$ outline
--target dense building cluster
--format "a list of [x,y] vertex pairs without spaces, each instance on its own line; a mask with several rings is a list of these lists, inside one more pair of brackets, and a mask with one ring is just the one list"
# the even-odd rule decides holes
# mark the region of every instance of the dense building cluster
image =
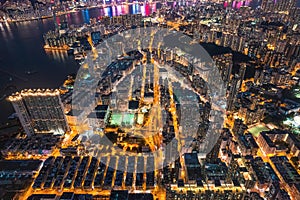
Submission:
[[[296,199],[300,199],[300,94],[300,59],[300,30],[299,11],[294,0],[262,0],[260,7],[252,8],[254,1],[239,1],[177,2],[171,5],[165,4],[148,18],[139,14],[108,17],[92,20],[90,24],[77,27],[69,27],[63,23],[55,30],[44,35],[46,47],[62,47],[66,45],[76,53],[88,55],[79,74],[81,94],[75,92],[74,80],[70,77],[59,90],[24,90],[9,97],[17,113],[25,133],[10,141],[1,152],[7,158],[0,165],[0,185],[8,184],[8,188],[14,186],[13,180],[17,176],[26,183],[13,192],[20,193],[20,198],[37,199],[119,199]],[[153,47],[151,34],[145,35],[138,27],[165,27],[171,32],[180,31],[191,40],[181,36],[172,41],[175,47]],[[211,120],[211,112],[215,107],[209,100],[209,89],[205,80],[225,89],[226,104],[220,106],[224,111],[224,125],[212,124],[212,120],[220,121],[222,112],[218,110],[216,117]],[[149,43],[141,49],[141,39],[132,38],[126,43],[113,39],[116,45],[109,49],[97,44],[132,27]],[[206,70],[209,63],[185,53],[200,43],[209,52],[220,76],[220,81],[212,71]],[[210,126],[219,131],[213,146],[207,145],[206,141],[212,139],[208,131]],[[21,159],[28,167],[29,172],[16,159]],[[111,57],[116,59],[111,63],[106,63]],[[153,153],[163,148],[159,156]],[[89,66],[98,77],[92,76]],[[13,169],[4,167],[11,164]],[[195,66],[202,66],[201,71]],[[162,42],[168,39],[160,38]],[[32,163],[37,162],[34,168]]]

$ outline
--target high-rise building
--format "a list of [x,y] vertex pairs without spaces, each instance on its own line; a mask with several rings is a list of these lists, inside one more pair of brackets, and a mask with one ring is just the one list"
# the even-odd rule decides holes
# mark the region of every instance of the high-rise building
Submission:
[[10,96],[9,99],[13,106],[26,133],[26,134],[30,135],[34,133],[45,133],[64,134],[69,129],[63,109],[63,105],[60,98],[60,94],[58,90],[42,89],[36,89],[32,90],[31,89],[27,90],[23,90]]
[[236,96],[240,88],[239,86],[240,84],[240,79],[238,75],[235,75],[232,79],[229,85],[229,88],[227,96],[227,109],[228,111],[232,111],[234,107],[235,99],[236,101]]
[[296,5],[297,0],[262,0],[262,2],[261,6],[262,10],[267,11],[278,11],[278,12],[282,11],[286,12],[287,11],[291,11]]
[[227,98],[227,110],[231,111],[232,110],[234,109],[234,105],[236,100],[236,96],[240,89],[242,85],[245,75],[246,69],[247,67],[245,63],[241,63],[240,65],[239,63],[240,68],[238,74],[235,74],[233,78],[230,81],[228,85]]
[[228,54],[217,55],[219,56],[214,56],[213,59],[216,63],[216,65],[219,69],[221,74],[222,80],[227,83],[229,83],[231,74],[232,73],[233,61],[233,55],[230,53],[226,53]]
[[242,63],[238,65],[240,66],[239,70],[239,73],[238,74],[240,78],[240,84],[239,86],[240,88],[242,84],[244,79],[245,79],[245,75],[247,67],[246,63]]

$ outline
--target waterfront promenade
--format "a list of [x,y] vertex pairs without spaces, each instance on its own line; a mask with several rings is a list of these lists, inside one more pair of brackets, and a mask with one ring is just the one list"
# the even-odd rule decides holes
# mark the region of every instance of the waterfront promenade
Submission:
[[[94,8],[101,8],[112,7],[119,6],[115,3],[110,3],[112,4],[103,4],[88,6],[74,8],[70,10],[62,11],[53,11],[53,13],[52,14],[35,17],[30,17],[19,19],[9,19],[11,18],[5,19],[1,19],[0,17],[0,23],[8,23],[21,22],[38,20],[43,19],[52,18],[54,12],[56,16],[60,16],[65,15],[71,13],[77,12],[81,10],[86,10]],[[137,5],[135,4],[143,5],[147,3],[142,2],[124,3],[126,2],[123,3],[118,5],[128,5],[126,6],[132,5]],[[154,1],[148,4],[154,4],[158,2],[156,1]]]

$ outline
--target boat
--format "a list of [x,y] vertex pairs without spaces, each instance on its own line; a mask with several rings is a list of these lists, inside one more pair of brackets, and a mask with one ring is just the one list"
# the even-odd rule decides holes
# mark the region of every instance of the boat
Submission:
[[18,117],[17,113],[15,113],[11,114],[8,118],[9,119],[13,119],[18,118]]
[[5,94],[0,98],[0,102],[1,101],[7,97],[7,95]]
[[28,75],[32,75],[38,72],[33,70],[29,70],[24,73]]

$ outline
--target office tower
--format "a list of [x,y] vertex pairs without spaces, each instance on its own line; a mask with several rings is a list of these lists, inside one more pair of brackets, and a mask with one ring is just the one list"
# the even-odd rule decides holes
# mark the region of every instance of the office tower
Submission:
[[28,89],[30,90],[23,90],[19,93],[16,93],[10,96],[9,99],[12,104],[27,135],[30,135],[34,133],[44,133],[63,134],[70,129],[69,128],[63,111],[63,105],[60,98],[60,94],[58,90],[43,90],[39,89],[35,90]]

